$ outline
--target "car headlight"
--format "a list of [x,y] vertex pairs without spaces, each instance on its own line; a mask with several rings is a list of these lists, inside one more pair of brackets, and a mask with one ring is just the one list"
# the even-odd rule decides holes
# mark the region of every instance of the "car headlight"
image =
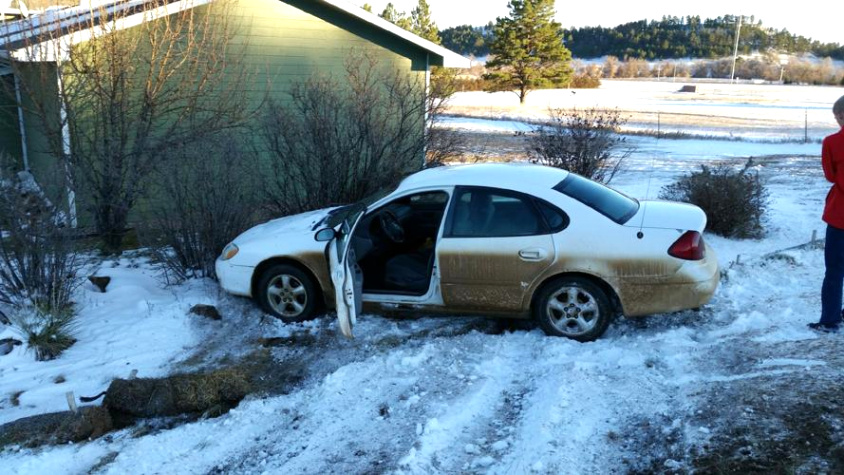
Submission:
[[239,251],[239,249],[237,245],[233,243],[229,243],[223,250],[220,258],[224,261],[228,260],[236,256]]

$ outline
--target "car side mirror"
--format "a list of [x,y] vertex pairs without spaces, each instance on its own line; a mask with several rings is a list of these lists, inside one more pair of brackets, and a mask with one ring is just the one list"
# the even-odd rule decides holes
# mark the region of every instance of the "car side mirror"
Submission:
[[331,240],[336,237],[336,231],[331,228],[325,228],[316,232],[315,237],[316,242],[326,242]]

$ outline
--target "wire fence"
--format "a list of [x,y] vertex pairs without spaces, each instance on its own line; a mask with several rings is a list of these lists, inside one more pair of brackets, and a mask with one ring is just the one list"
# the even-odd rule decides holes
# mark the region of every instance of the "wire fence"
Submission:
[[824,110],[822,116],[820,111],[807,109],[795,109],[786,111],[778,111],[775,117],[761,117],[751,118],[734,115],[724,115],[653,111],[623,111],[629,116],[624,132],[651,135],[661,138],[704,138],[728,140],[744,140],[764,142],[814,143],[819,142],[826,136],[839,130],[829,125],[828,112]]

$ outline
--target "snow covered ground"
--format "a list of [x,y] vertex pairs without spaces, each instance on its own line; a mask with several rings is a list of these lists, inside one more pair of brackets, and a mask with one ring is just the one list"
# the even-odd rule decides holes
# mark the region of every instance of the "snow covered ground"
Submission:
[[[0,452],[0,472],[25,474],[100,473],[518,473],[706,473],[730,471],[725,461],[749,460],[759,467],[787,468],[792,473],[836,473],[840,466],[844,421],[838,411],[824,409],[840,384],[844,337],[814,334],[804,326],[818,317],[824,253],[816,245],[781,251],[808,242],[813,230],[823,231],[820,215],[827,188],[819,164],[819,145],[637,138],[639,147],[613,185],[636,198],[655,197],[661,187],[703,163],[725,160],[740,166],[746,156],[757,157],[757,169],[767,180],[771,197],[766,238],[741,242],[707,235],[720,260],[725,275],[713,301],[702,310],[615,322],[601,340],[586,344],[544,336],[538,329],[484,318],[441,318],[393,319],[371,314],[361,317],[354,341],[343,340],[332,317],[290,326],[263,317],[250,301],[223,295],[207,280],[165,288],[142,256],[104,264],[97,273],[114,278],[105,295],[86,285],[79,292],[78,342],[57,360],[38,363],[22,346],[0,359],[0,424],[33,414],[66,409],[64,394],[89,395],[105,390],[109,381],[137,369],[141,377],[189,370],[197,364],[237,358],[257,349],[259,337],[286,337],[309,345],[287,344],[271,349],[280,372],[296,369],[304,378],[284,394],[251,395],[226,416],[180,425],[126,429],[89,443],[34,449],[16,447]],[[196,303],[216,303],[224,317],[219,323],[186,313]],[[482,127],[504,127],[504,133],[519,125],[479,122]],[[16,335],[12,329],[0,327],[0,338]]]
[[[460,115],[482,118],[540,121],[545,119],[549,108],[573,109],[579,108],[617,109],[630,119],[627,128],[633,130],[657,130],[715,137],[775,140],[802,140],[808,132],[809,139],[817,139],[836,131],[836,126],[831,114],[831,106],[844,92],[839,87],[736,84],[685,81],[666,78],[660,81],[602,80],[601,88],[569,90],[541,90],[530,92],[524,106],[520,106],[516,94],[509,92],[458,92],[448,103],[449,112]],[[680,88],[687,84],[696,86],[696,93],[679,92]]]

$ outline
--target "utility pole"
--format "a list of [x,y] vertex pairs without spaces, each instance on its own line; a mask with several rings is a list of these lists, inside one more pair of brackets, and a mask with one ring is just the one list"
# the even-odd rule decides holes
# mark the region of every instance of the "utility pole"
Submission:
[[738,15],[737,26],[735,39],[734,54],[732,65],[731,74],[731,84],[733,83],[735,75],[735,69],[737,57],[737,53],[740,35],[740,32],[743,15]]

